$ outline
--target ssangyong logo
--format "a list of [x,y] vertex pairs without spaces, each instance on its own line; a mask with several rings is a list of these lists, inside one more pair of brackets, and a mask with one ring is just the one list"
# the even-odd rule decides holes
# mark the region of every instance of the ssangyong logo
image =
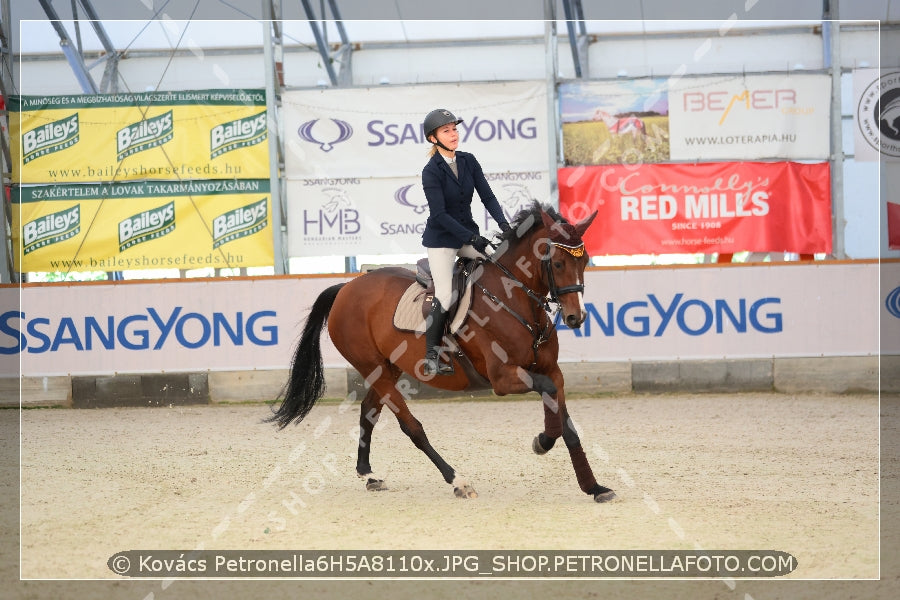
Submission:
[[213,249],[231,241],[252,235],[264,229],[267,225],[268,206],[267,199],[264,198],[256,202],[227,212],[213,219]]
[[121,161],[127,156],[162,145],[173,139],[174,131],[172,109],[165,113],[130,125],[118,131],[116,136],[117,144],[117,160]]
[[[413,209],[414,213],[419,215],[426,212],[428,205],[420,186],[414,184],[410,184],[401,187],[395,191],[394,196],[395,201],[399,204]],[[415,203],[411,197],[411,189],[417,186],[417,192],[415,195]]]
[[[299,137],[305,141],[318,145],[321,150],[325,152],[331,151],[336,144],[349,140],[353,134],[353,130],[350,124],[342,120],[331,118],[330,120],[336,127],[336,132],[334,128],[320,125],[316,126],[320,119],[314,119],[301,124],[298,130]],[[317,138],[314,134],[314,128],[320,137],[327,136],[329,137],[324,141]]]
[[70,147],[79,141],[79,116],[77,112],[62,119],[48,123],[24,133],[22,137],[22,143],[23,163],[26,164],[33,160],[42,156],[60,151]]
[[141,243],[159,238],[175,230],[175,212],[174,201],[167,204],[139,213],[120,222],[118,226],[119,238],[119,252]]
[[258,144],[267,139],[267,112],[264,111],[256,115],[220,124],[213,128],[210,133],[210,159],[214,158],[233,150]]
[[72,238],[80,232],[80,204],[64,210],[41,217],[24,225],[23,230],[23,254],[28,254],[40,248]]
[[889,313],[900,320],[900,287],[897,287],[888,294],[885,300],[885,306]]

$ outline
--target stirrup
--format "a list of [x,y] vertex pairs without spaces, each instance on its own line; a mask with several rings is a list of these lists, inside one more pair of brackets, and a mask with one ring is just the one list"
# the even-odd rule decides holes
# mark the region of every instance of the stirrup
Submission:
[[425,376],[442,375],[451,375],[455,373],[455,369],[451,363],[440,360],[440,353],[433,349],[426,352],[423,367],[423,372]]

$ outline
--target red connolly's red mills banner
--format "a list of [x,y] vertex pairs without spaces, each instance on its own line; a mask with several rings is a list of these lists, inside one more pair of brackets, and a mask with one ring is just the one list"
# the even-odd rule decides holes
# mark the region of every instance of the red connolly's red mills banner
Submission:
[[585,235],[586,250],[593,255],[762,252],[830,253],[832,249],[830,174],[828,162],[805,164],[792,162],[725,162],[693,164],[657,164],[566,167],[558,171],[560,213],[574,223],[597,209],[598,216]]

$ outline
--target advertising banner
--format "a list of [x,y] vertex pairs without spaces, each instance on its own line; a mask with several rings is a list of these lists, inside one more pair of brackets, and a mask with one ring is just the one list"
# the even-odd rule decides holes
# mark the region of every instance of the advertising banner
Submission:
[[230,268],[273,265],[273,244],[270,184],[268,179],[255,180],[222,180],[167,182],[150,181],[106,184],[77,184],[15,187],[13,196],[12,225],[15,267],[19,272],[165,269]]
[[561,361],[681,360],[780,357],[865,356],[879,353],[879,312],[878,263],[804,265],[785,263],[762,266],[700,267],[598,270],[586,273],[585,296],[588,318],[579,330],[572,330],[558,323]]
[[900,71],[869,69],[855,69],[853,73],[853,90],[855,102],[854,157],[856,161],[900,161]]
[[628,164],[670,162],[669,137],[669,106],[667,79],[624,79],[619,81],[561,83],[559,87],[559,98],[561,117],[564,161],[566,165]]
[[424,138],[422,123],[427,113],[436,108],[446,108],[462,121],[458,126],[460,141],[459,149],[473,153],[487,172],[546,170],[548,141],[546,83],[542,81],[448,84],[289,91],[284,93],[282,100],[285,136],[285,165],[287,178],[319,178],[418,177],[427,160],[426,152],[432,146]]
[[13,156],[21,156],[21,162],[13,161],[12,179],[15,183],[98,182],[144,180],[237,179],[261,179],[269,177],[268,124],[264,90],[193,90],[185,91],[92,95],[13,97],[9,98],[10,120],[10,138]]
[[[879,317],[882,323],[882,341],[900,339],[888,333],[900,331],[900,278],[883,278],[879,293],[879,264],[873,262],[796,264],[784,263],[760,266],[589,269],[584,277],[587,320],[577,331],[558,323],[561,362],[583,362],[713,359],[806,356],[867,356],[879,352]],[[24,376],[274,369],[287,369],[307,312],[320,292],[347,276],[175,280],[151,282],[83,283],[23,286],[21,308],[14,300],[19,291],[15,286],[0,287],[0,301],[7,295],[0,318],[0,371],[16,372],[20,359]],[[348,366],[324,333],[321,342],[325,367]],[[885,353],[900,353],[895,342]]]
[[880,338],[882,355],[900,355],[900,261],[887,262],[883,261],[880,266],[881,302],[881,311],[880,316],[881,334]]
[[[21,359],[23,375],[62,375],[272,369],[287,368],[306,313],[319,292],[340,281],[330,278],[293,278],[263,277],[228,280],[204,278],[145,282],[58,284],[23,287],[21,309],[0,314],[0,359]],[[328,366],[342,366],[347,363],[334,350],[325,333],[322,340]]]
[[806,164],[781,162],[777,163],[726,163],[625,165],[563,168],[558,173],[560,212],[574,223],[596,210],[600,213],[584,237],[590,254],[731,253],[743,251],[764,252],[829,253],[832,245],[829,163]]
[[717,160],[722,159],[745,160],[776,158],[799,160],[826,160],[830,152],[830,114],[831,78],[824,74],[792,74],[779,75],[742,75],[676,79],[672,82],[668,94],[670,148],[672,160]]
[[[347,178],[288,179],[286,193],[291,200],[287,208],[290,225],[288,251],[291,256],[353,255],[364,254],[404,254],[425,253],[421,238],[428,215],[428,206],[421,184],[421,177],[385,178]],[[545,171],[486,173],[486,178],[509,220],[522,208],[534,201],[548,202],[550,193],[549,174]],[[481,203],[476,192],[472,205],[472,213],[483,234],[498,232],[499,228]]]
[[890,250],[900,250],[900,200],[894,191],[900,189],[900,160],[883,165],[882,170],[884,186],[881,192],[886,212],[884,216],[887,232],[887,245]]

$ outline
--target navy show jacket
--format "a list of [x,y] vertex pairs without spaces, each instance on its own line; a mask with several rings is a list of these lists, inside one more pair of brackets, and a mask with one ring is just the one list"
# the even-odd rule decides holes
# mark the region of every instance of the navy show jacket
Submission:
[[458,249],[470,240],[473,235],[481,232],[473,218],[471,205],[474,191],[478,192],[479,198],[489,213],[498,224],[507,222],[500,205],[490,187],[476,158],[470,153],[458,151],[455,154],[459,177],[454,176],[453,172],[440,152],[436,152],[422,170],[422,185],[429,207],[429,216],[422,236],[423,246],[429,247]]

